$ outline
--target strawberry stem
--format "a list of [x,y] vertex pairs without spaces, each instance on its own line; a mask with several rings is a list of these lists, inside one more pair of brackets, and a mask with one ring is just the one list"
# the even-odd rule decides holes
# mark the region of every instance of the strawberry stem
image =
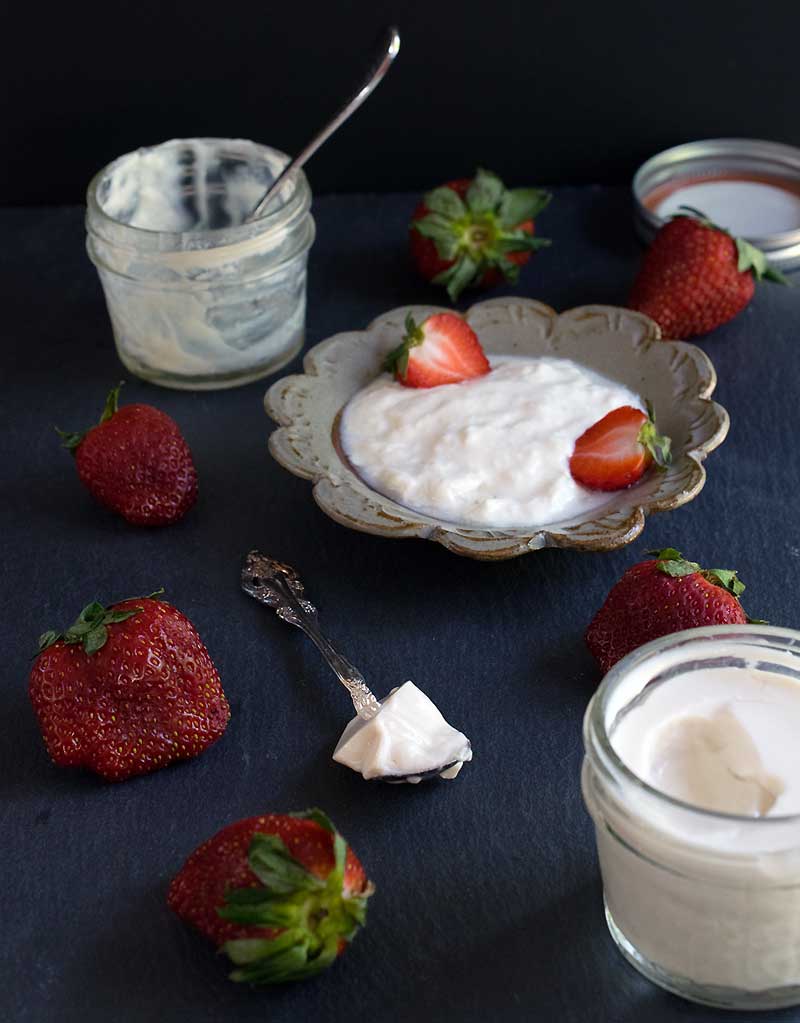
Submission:
[[423,217],[410,223],[410,229],[433,241],[440,259],[451,263],[434,278],[432,283],[445,285],[452,301],[456,302],[464,288],[479,282],[488,269],[496,269],[512,284],[519,275],[519,264],[508,258],[510,254],[533,252],[550,244],[548,239],[533,237],[532,230],[525,229],[549,203],[552,197],[548,191],[536,188],[506,189],[501,179],[491,171],[479,167],[463,199],[449,186],[441,186],[426,194],[424,200],[428,213]]
[[779,283],[791,287],[791,282],[778,270],[769,266],[766,256],[763,252],[742,238],[734,238],[738,255],[737,269],[741,272],[751,271],[757,280],[768,280],[774,283]]
[[[105,423],[118,411],[118,402],[120,389],[124,385],[125,381],[120,381],[108,394],[98,425]],[[82,432],[75,432],[63,431],[57,427],[53,427],[62,439],[62,446],[75,455],[76,450],[88,432],[88,429]]]
[[[714,585],[719,586],[738,600],[745,589],[745,584],[739,579],[736,570],[714,568],[710,569],[704,569],[697,563],[686,560],[679,551],[674,548],[659,549],[646,552],[656,557],[658,570],[673,577],[681,577],[699,573],[705,579]],[[766,624],[761,620],[748,618],[748,622],[755,624]]]
[[686,215],[680,212],[685,211],[695,219],[699,221],[705,226],[718,230],[726,230],[720,228],[710,220],[710,219],[707,215],[695,208],[688,205],[683,204],[678,207],[678,212],[675,216]]
[[654,462],[659,470],[664,470],[672,463],[671,444],[671,438],[658,433],[656,425],[653,407],[648,399],[645,403],[647,410],[648,418],[642,425],[638,435],[638,440],[652,456]]
[[422,344],[424,340],[424,320],[420,325],[416,324],[410,311],[406,316],[405,325],[406,333],[401,344],[386,356],[383,367],[386,371],[395,373],[402,381],[407,378],[409,357],[411,349]]
[[82,441],[87,431],[79,433],[77,432],[64,431],[57,427],[54,428],[62,440],[62,446],[68,450],[74,455],[77,448]]
[[216,910],[219,916],[231,922],[254,927],[278,928],[280,932],[275,938],[242,938],[226,941],[221,948],[238,968],[231,973],[231,979],[254,984],[269,984],[306,979],[329,967],[337,956],[342,941],[350,942],[366,921],[367,900],[375,889],[370,885],[358,895],[346,895],[344,889],[347,843],[324,813],[315,809],[291,816],[313,820],[332,834],[334,865],[325,880],[311,872],[291,854],[280,836],[261,833],[254,834],[248,851],[248,866],[261,885],[230,889],[226,892],[224,905]]
[[41,653],[59,641],[63,641],[66,645],[81,644],[86,655],[92,655],[104,646],[108,638],[108,626],[129,619],[144,609],[138,606],[125,611],[114,611],[114,605],[132,600],[151,599],[164,593],[164,588],[160,589],[143,598],[128,598],[124,601],[118,601],[108,609],[96,600],[85,606],[74,623],[63,632],[47,631],[39,636],[37,652]]
[[106,399],[104,409],[99,422],[101,424],[109,420],[118,410],[118,405],[120,389],[124,386],[125,381],[120,381],[109,393]]
[[658,563],[658,570],[673,577],[679,577],[694,574],[701,571],[700,564],[686,560],[679,551],[674,548],[666,548],[661,550],[651,550],[646,553],[654,555]]

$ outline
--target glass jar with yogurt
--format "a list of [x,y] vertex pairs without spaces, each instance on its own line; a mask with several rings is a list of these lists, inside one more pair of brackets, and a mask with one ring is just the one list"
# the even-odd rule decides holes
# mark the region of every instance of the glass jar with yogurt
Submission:
[[584,722],[585,755],[582,778],[583,796],[595,824],[608,927],[623,955],[651,981],[692,1000],[722,1008],[763,1009],[800,1004],[800,632],[766,625],[709,627],[677,633],[640,647],[613,667],[591,701]]
[[314,236],[310,188],[302,171],[288,177],[267,213],[251,223],[244,222],[289,158],[279,151],[250,141],[205,138],[174,140],[121,156],[94,176],[87,193],[87,250],[101,278],[120,359],[133,374],[158,384],[185,389],[209,389],[239,385],[271,373],[287,363],[300,349],[304,340],[307,255]]

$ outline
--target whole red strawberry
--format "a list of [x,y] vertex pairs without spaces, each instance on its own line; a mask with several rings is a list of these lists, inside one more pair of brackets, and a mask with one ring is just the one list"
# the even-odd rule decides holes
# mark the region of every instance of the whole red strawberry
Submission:
[[231,714],[215,666],[194,627],[182,613],[164,601],[148,597],[125,600],[106,608],[98,602],[89,603],[65,633],[47,632],[39,638],[40,651],[30,672],[29,693],[49,755],[58,766],[84,766],[113,782],[158,769],[171,762],[196,756],[222,736]]
[[709,221],[700,212],[688,210],[687,214],[679,214],[667,222],[658,232],[646,253],[630,294],[628,304],[630,308],[644,313],[657,322],[666,338],[684,339],[709,332],[733,318],[747,306],[754,294],[756,280],[765,279],[788,284],[784,276],[768,266],[764,253],[742,239],[735,238]]
[[605,673],[617,662],[636,648],[654,639],[685,629],[720,624],[743,624],[749,620],[738,599],[745,588],[734,571],[725,569],[702,569],[697,563],[686,561],[676,549],[667,548],[655,553],[655,559],[639,563],[630,568],[614,586],[586,632],[586,643]]
[[80,479],[97,501],[121,515],[134,525],[156,526],[170,524],[182,518],[195,502],[197,495],[197,476],[191,453],[176,423],[166,414],[150,405],[136,403],[118,408],[120,384],[110,392],[99,424],[82,434],[59,431],[65,445],[74,455]]
[[419,272],[425,279],[446,286],[450,298],[455,302],[466,286],[492,286],[504,279],[511,283],[517,282],[520,268],[536,250],[550,244],[549,240],[534,237],[534,219],[550,202],[551,194],[535,187],[506,190],[502,181],[492,172],[479,169],[473,178],[454,180],[429,192],[415,209],[409,226],[412,257]]
[[271,814],[243,819],[224,828],[194,851],[171,883],[167,899],[170,909],[218,946],[237,966],[230,979],[257,984],[269,984],[306,979],[328,968],[366,922],[367,899],[375,891],[359,861],[327,816],[317,809],[301,813]]

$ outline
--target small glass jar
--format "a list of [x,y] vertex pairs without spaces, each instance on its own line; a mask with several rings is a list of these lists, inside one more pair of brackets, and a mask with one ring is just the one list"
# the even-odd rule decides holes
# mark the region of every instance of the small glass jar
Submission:
[[274,372],[297,355],[304,341],[307,255],[316,230],[310,213],[311,191],[302,171],[288,177],[266,213],[250,224],[244,221],[288,161],[286,154],[247,140],[211,139],[174,140],[122,156],[94,176],[87,193],[87,250],[100,275],[120,359],[133,374],[160,385],[186,389],[210,389],[240,385]]
[[689,686],[697,684],[690,674],[718,668],[773,672],[800,686],[800,631],[752,625],[702,628],[673,634],[638,648],[612,668],[589,704],[584,723],[585,756],[582,774],[583,798],[594,821],[608,927],[620,950],[633,966],[655,983],[687,999],[718,1007],[745,1009],[777,1008],[800,1003],[800,816],[743,816],[701,809],[660,792],[635,775],[616,753],[611,737],[622,715],[639,712],[648,698],[644,687],[683,678]]

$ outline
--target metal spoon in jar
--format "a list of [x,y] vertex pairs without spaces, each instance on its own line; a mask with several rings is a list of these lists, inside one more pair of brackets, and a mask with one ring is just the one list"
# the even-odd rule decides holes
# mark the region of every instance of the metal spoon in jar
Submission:
[[337,129],[358,109],[374,90],[383,78],[399,52],[400,38],[398,30],[394,27],[389,27],[381,36],[364,82],[325,126],[283,170],[273,182],[245,222],[250,222],[263,215],[269,203],[289,176],[305,164],[308,160]]
[[[367,686],[363,676],[348,660],[337,651],[319,629],[317,609],[304,597],[304,587],[294,569],[256,551],[251,551],[245,558],[241,579],[242,588],[249,595],[263,604],[274,609],[279,617],[302,630],[312,640],[350,695],[358,718],[347,727],[343,740],[381,713],[383,706]],[[472,758],[470,742],[459,732],[449,726],[430,703],[441,724],[436,724],[450,752],[438,765],[411,773],[381,775],[380,780],[391,782],[417,782],[438,777],[453,778],[464,763]],[[421,698],[426,709],[430,701],[410,683],[405,683],[415,689],[415,698]],[[402,730],[407,732],[407,721]]]

